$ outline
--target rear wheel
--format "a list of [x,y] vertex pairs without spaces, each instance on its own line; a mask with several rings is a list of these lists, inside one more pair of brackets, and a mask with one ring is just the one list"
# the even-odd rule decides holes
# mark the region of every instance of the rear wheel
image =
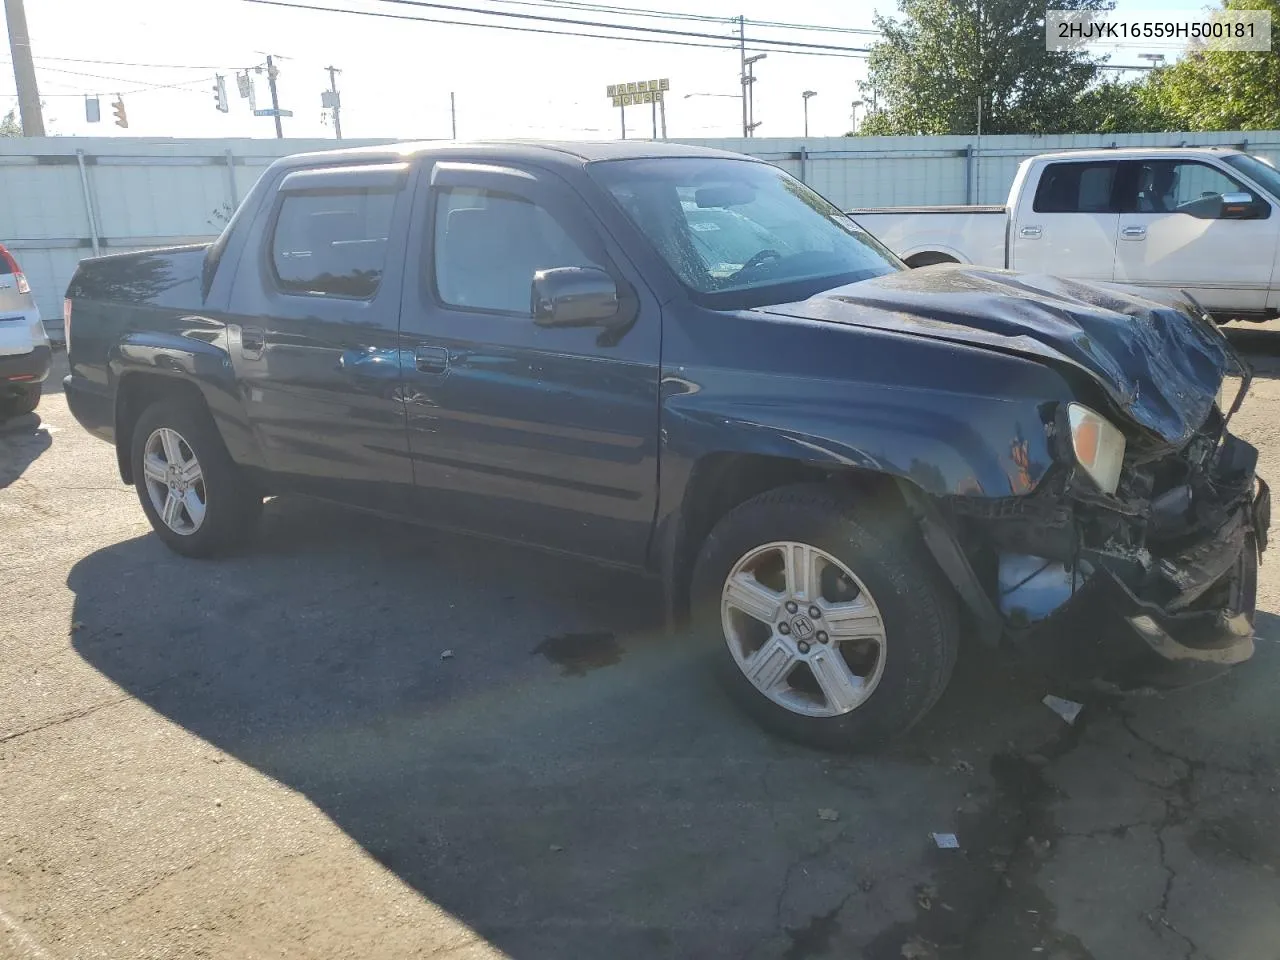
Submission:
[[42,394],[42,384],[34,384],[33,385],[18,387],[16,395],[0,401],[0,419],[16,418],[33,412],[39,404]]
[[168,399],[156,402],[145,410],[134,427],[131,455],[133,478],[143,508],[157,535],[174,551],[193,557],[213,556],[243,542],[252,533],[261,512],[262,499],[231,459],[207,411],[187,401]]
[[732,697],[762,725],[792,739],[825,749],[853,750],[875,745],[910,728],[938,699],[950,678],[959,644],[955,600],[911,535],[892,535],[859,517],[857,508],[840,492],[816,486],[795,486],[767,492],[737,507],[719,522],[703,546],[695,568],[692,595],[697,633],[712,655],[717,674]]

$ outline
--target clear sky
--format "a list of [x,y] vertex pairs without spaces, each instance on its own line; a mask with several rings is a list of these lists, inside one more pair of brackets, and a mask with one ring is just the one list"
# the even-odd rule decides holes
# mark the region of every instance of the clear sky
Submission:
[[[442,138],[450,136],[450,91],[456,92],[459,138],[532,137],[611,138],[619,134],[619,115],[605,97],[607,83],[665,77],[672,81],[666,110],[670,137],[740,136],[737,51],[550,36],[266,6],[239,0],[25,0],[47,128],[60,135],[205,136],[274,136],[272,120],[254,117],[236,91],[234,70],[263,62],[265,52],[278,55],[280,104],[296,114],[285,122],[285,136],[332,137],[319,95],[328,84],[327,65],[341,67],[343,133],[348,137]],[[775,51],[755,67],[757,136],[799,136],[802,132],[802,90],[819,92],[810,102],[810,135],[831,136],[847,132],[865,60],[822,56],[794,56]],[[735,3],[644,0],[643,8],[859,29],[871,28],[874,11],[895,9],[892,0],[870,3],[829,0],[739,0]],[[438,0],[460,6],[677,29],[729,37],[735,28],[724,22],[672,21],[542,7],[534,0]],[[290,2],[444,19],[487,20],[479,16],[371,0],[284,0]],[[862,48],[873,38],[858,33],[821,33],[748,27],[747,35]],[[1121,12],[1203,10],[1206,0],[1118,0]],[[6,37],[0,87],[0,113],[16,104]],[[216,111],[212,90],[214,72],[225,73],[231,112]],[[122,91],[131,125],[127,132],[113,125],[109,101]],[[650,134],[649,107],[628,109],[628,127],[643,136]],[[85,122],[84,93],[101,94],[102,123]],[[270,106],[264,75],[255,78],[258,107]],[[1138,62],[1135,49],[1113,54],[1112,62]],[[572,29],[528,21],[525,26]]]

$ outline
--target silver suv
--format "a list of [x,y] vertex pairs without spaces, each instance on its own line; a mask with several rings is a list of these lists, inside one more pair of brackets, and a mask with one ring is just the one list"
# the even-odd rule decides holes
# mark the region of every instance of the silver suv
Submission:
[[51,361],[51,347],[27,279],[8,249],[0,243],[0,421],[32,412],[39,403],[43,383],[49,373]]

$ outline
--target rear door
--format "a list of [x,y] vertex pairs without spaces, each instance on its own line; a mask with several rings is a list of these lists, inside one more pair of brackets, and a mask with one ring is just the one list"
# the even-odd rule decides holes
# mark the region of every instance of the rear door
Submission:
[[1076,279],[1111,281],[1119,226],[1118,161],[1053,161],[1044,166],[1030,198],[1024,193],[1018,204],[1010,240],[1011,268],[1021,271],[1058,275]]
[[[541,169],[447,162],[423,172],[407,259],[402,331],[406,376],[406,404],[420,515],[435,523],[634,566],[643,562],[654,515],[657,484],[660,308],[634,269],[578,193],[556,175]],[[535,325],[531,313],[531,286],[535,270],[567,266],[600,266],[614,277],[621,296],[636,300],[636,323],[614,335],[598,327],[546,328]]]
[[[1173,292],[1187,290],[1211,312],[1258,311],[1265,309],[1280,231],[1272,205],[1228,172],[1213,164],[1191,159],[1154,159],[1126,162],[1126,192],[1120,222],[1115,281]],[[1250,219],[1223,219],[1222,195],[1233,193],[1250,194],[1253,208]]]
[[412,486],[400,378],[398,323],[404,245],[409,213],[409,164],[398,163],[301,170],[285,175],[266,214],[255,221],[237,272],[230,303],[230,350],[244,401],[268,468],[294,490],[391,512],[407,510]]

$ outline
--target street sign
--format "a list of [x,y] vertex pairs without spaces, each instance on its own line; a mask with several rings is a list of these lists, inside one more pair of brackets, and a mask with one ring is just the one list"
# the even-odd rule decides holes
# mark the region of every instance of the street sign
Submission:
[[[642,102],[646,103],[661,102],[661,93],[670,89],[669,78],[614,84],[607,85],[607,97],[614,101],[615,106],[629,105]],[[653,94],[649,99],[638,99],[622,104],[617,102],[618,97],[633,96],[641,98],[646,94]]]
[[629,94],[613,95],[611,98],[613,107],[618,107],[636,105],[643,103],[659,103],[663,102],[663,95],[661,91],[642,94]]
[[293,111],[284,109],[279,110],[267,109],[255,109],[253,115],[263,117],[273,117],[277,116],[285,118],[294,116]]

